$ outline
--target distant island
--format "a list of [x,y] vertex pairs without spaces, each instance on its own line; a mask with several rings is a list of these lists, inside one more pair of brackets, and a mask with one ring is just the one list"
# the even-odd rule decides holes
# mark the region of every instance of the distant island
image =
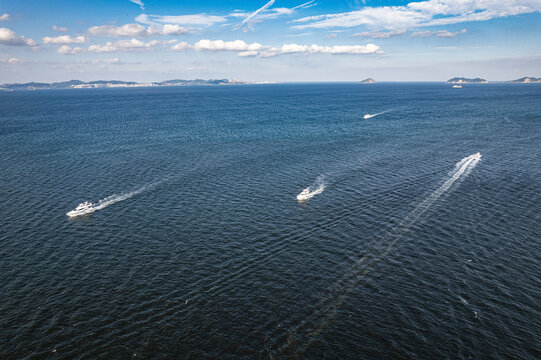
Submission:
[[4,90],[27,90],[50,89],[88,88],[102,88],[125,87],[144,87],[167,86],[185,86],[208,85],[232,85],[247,84],[247,83],[239,80],[221,79],[211,79],[207,80],[199,79],[192,80],[174,79],[159,82],[143,83],[115,80],[101,80],[85,82],[78,80],[72,80],[63,82],[45,83],[38,82],[18,83],[10,83],[1,85],[0,88]]
[[377,82],[375,80],[371,78],[368,78],[363,80],[359,83],[368,84],[373,84]]
[[447,82],[445,83],[454,84],[473,83],[487,83],[487,80],[479,78],[473,78],[473,79],[461,77],[454,77],[454,78],[447,80]]
[[524,77],[519,79],[508,81],[510,83],[541,83],[541,78],[529,77]]

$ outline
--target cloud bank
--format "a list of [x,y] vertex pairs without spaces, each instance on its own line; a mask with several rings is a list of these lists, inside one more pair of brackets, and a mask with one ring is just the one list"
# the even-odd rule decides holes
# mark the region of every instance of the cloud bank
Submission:
[[104,45],[91,45],[88,47],[88,51],[91,52],[101,53],[127,51],[132,51],[151,50],[157,46],[161,45],[162,46],[169,44],[176,43],[176,40],[163,41],[153,40],[146,42],[133,38],[129,40],[119,40],[115,42],[108,42]]
[[182,35],[187,34],[189,30],[176,24],[153,25],[148,27],[145,27],[139,24],[126,24],[119,26],[111,25],[93,26],[87,30],[88,34],[96,36],[126,37],[144,37],[160,35]]
[[536,12],[541,12],[541,1],[537,0],[439,0],[430,0],[418,2],[411,2],[404,6],[365,7],[359,10],[342,13],[313,16],[294,20],[294,22],[304,24],[292,26],[299,29],[312,28],[333,28],[340,27],[344,28],[364,25],[376,28],[380,28],[393,30],[423,26],[445,25],[473,21],[484,21],[496,18]]
[[197,51],[224,51],[237,52],[240,57],[256,56],[263,57],[270,57],[289,54],[330,54],[334,55],[347,54],[381,54],[383,52],[379,46],[373,44],[361,45],[348,45],[322,46],[314,44],[310,45],[284,44],[278,47],[272,46],[266,46],[256,42],[249,44],[242,40],[228,41],[203,39],[192,45],[185,42],[179,43],[172,47],[173,50],[182,50],[193,49]]

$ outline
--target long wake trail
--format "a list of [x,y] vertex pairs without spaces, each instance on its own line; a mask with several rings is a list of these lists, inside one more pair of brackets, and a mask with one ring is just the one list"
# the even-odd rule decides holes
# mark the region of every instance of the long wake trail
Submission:
[[[437,200],[451,188],[454,183],[466,177],[481,159],[481,154],[477,153],[464,158],[458,162],[446,181],[437,189],[420,203],[396,226],[381,238],[381,240],[374,244],[371,252],[358,260],[328,291],[329,295],[322,299],[316,306],[312,313],[287,332],[271,340],[267,345],[265,351],[270,359],[283,355],[291,355],[300,356],[306,351],[316,336],[320,334],[335,316],[338,310],[347,299],[350,294],[369,271],[372,265],[386,257],[396,243]],[[280,342],[284,345],[279,346]]]
[[143,192],[152,189],[158,185],[162,181],[150,184],[149,184],[127,193],[115,194],[112,195],[99,200],[98,202],[91,207],[85,210],[81,213],[75,216],[77,216],[89,214],[94,212],[105,208],[113,204],[126,200]]

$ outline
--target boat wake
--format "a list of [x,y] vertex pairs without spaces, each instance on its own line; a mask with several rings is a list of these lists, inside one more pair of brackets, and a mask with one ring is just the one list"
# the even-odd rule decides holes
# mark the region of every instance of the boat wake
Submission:
[[371,114],[365,114],[363,117],[363,119],[369,119],[385,113],[392,111],[393,110],[387,110],[379,113]]
[[354,291],[359,282],[366,276],[372,265],[385,258],[395,244],[438,199],[451,188],[454,183],[466,177],[481,159],[481,154],[477,153],[464,158],[458,162],[446,181],[437,189],[421,202],[397,225],[372,245],[372,249],[353,264],[349,270],[345,272],[343,276],[335,282],[328,292],[328,296],[324,297],[315,307],[313,312],[296,325],[291,327],[285,334],[279,329],[282,334],[269,341],[265,349],[268,358],[282,357],[284,356],[301,357],[315,339],[334,318],[338,310],[347,299],[350,293]]
[[[113,204],[130,198],[145,191],[155,187],[158,183],[153,184],[144,186],[140,188],[128,193],[116,194],[112,195],[100,200],[94,204],[83,203],[77,208],[65,214],[71,217],[75,217],[89,214],[107,207]],[[79,210],[80,206],[85,204],[87,204],[90,206],[86,206]]]
[[305,201],[311,198],[316,195],[321,194],[325,189],[325,175],[321,175],[316,178],[316,179],[312,185],[305,189],[298,195],[297,196],[297,200],[300,201]]

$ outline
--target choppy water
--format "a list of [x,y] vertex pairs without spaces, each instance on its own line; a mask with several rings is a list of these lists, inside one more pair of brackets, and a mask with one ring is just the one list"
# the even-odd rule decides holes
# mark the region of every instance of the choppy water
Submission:
[[[303,84],[254,86],[135,89],[102,89],[0,93],[0,359],[238,358],[243,359],[351,359],[396,358],[401,359],[540,358],[541,334],[541,85],[475,84],[458,90],[443,84]],[[70,218],[65,215],[83,201],[99,202],[101,208],[85,216]],[[297,202],[296,197],[306,187],[323,190],[307,201]]]

